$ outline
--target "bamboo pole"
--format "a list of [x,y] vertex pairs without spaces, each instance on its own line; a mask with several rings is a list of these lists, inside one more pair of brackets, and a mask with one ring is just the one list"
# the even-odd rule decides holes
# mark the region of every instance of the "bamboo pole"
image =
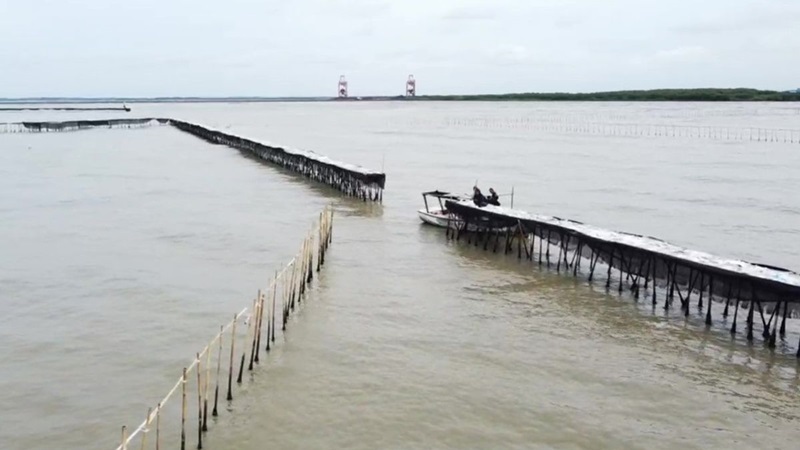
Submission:
[[186,380],[187,370],[188,369],[184,368],[182,374],[181,380],[182,398],[181,423],[181,450],[185,450],[186,438],[185,428],[186,410]]
[[213,343],[213,340],[206,348],[206,374],[204,379],[203,388],[203,410],[202,431],[205,432],[208,430],[207,424],[208,410],[208,393],[210,377],[211,359],[211,354],[210,347]]
[[232,390],[232,382],[233,368],[234,356],[235,338],[235,334],[237,317],[235,314],[234,318],[231,333],[230,359],[229,364],[228,385],[227,394],[227,401],[233,401]]
[[198,436],[198,440],[197,449],[200,450],[202,449],[202,424],[203,420],[202,415],[202,369],[201,364],[200,353],[197,354],[196,365],[197,381],[196,388],[197,386],[198,421],[198,426],[197,430]]
[[264,310],[264,294],[259,289],[258,293],[259,299],[259,314],[258,329],[256,347],[255,362],[259,363],[260,346],[261,340],[262,330],[262,326]]
[[309,258],[307,266],[307,271],[308,275],[306,279],[305,285],[308,285],[313,279],[313,247],[313,229],[309,234],[309,244],[307,250],[307,257]]
[[[333,209],[327,206],[321,214],[319,221],[314,221],[310,230],[302,242],[298,253],[281,271],[276,271],[270,287],[272,292],[272,310],[270,314],[268,293],[259,290],[257,299],[254,300],[247,322],[246,343],[251,338],[250,371],[254,362],[259,363],[260,343],[263,332],[264,313],[267,321],[267,350],[275,342],[278,295],[277,295],[278,283],[281,283],[283,308],[283,330],[285,331],[289,316],[294,311],[295,303],[299,306],[307,287],[313,279],[314,253],[315,244],[319,268],[323,266],[325,253],[331,241]],[[228,373],[228,385],[227,400],[232,401],[233,364],[236,351],[236,328],[238,319],[247,312],[247,307],[233,317],[229,323],[220,327],[220,331],[201,352],[197,353],[195,359],[188,367],[184,367],[180,379],[158,405],[155,410],[149,408],[146,418],[138,428],[129,434],[125,426],[123,440],[117,450],[127,450],[129,444],[138,433],[142,433],[140,445],[142,449],[146,448],[150,423],[156,422],[155,450],[160,450],[160,427],[162,406],[181,388],[181,449],[185,450],[186,444],[187,390],[187,377],[193,369],[197,369],[198,429],[198,449],[202,449],[202,434],[208,430],[208,405],[211,376],[212,352],[213,345],[217,344],[217,364],[214,397],[213,417],[218,415],[219,386],[221,379],[223,343],[227,327],[231,327],[231,338]],[[241,384],[247,352],[246,346],[242,353],[237,383]],[[205,376],[203,375],[202,356],[206,357]]]
[[253,313],[251,319],[252,320],[253,334],[249,361],[248,370],[252,372],[255,358],[257,341],[258,327],[260,311],[260,294],[261,296],[260,289],[258,293],[258,298],[254,302]]
[[[237,383],[241,385],[243,375],[244,367],[247,351],[246,346],[242,354],[240,362],[239,375],[238,373]],[[244,343],[247,343],[250,337],[250,331],[253,325],[254,319],[252,311],[248,322],[247,330]],[[253,312],[255,309],[255,299],[253,302]]]
[[316,271],[319,272],[324,259],[323,239],[322,232],[322,225],[324,221],[324,211],[319,214],[319,224],[316,231],[318,241],[317,242],[317,252],[318,256],[317,260]]
[[220,326],[218,353],[217,363],[216,378],[214,398],[214,404],[212,412],[212,417],[217,417],[218,413],[217,406],[218,406],[219,386],[221,366],[221,362],[223,343],[223,337],[224,327]]
[[160,450],[160,431],[161,409],[161,403],[158,403],[156,410],[156,442],[155,446],[156,450]]
[[143,450],[146,448],[147,436],[149,430],[146,426],[150,423],[150,419],[152,412],[152,407],[149,407],[145,421],[145,427],[143,430],[143,436],[142,436],[140,449]]
[[[274,344],[275,340],[275,313],[276,301],[277,279],[276,275],[276,280],[273,289],[272,303],[271,326],[271,338],[272,339],[268,339],[268,346],[269,344],[269,340],[271,340]],[[285,274],[285,269],[283,273]]]

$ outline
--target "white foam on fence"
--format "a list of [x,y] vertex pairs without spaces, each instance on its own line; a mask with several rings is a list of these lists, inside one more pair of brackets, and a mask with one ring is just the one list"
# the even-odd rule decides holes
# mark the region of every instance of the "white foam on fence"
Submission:
[[245,139],[264,146],[282,150],[289,154],[303,157],[320,163],[338,167],[345,170],[371,176],[383,175],[383,172],[372,170],[359,165],[352,164],[336,160],[309,150],[302,149],[294,147],[289,147],[268,141],[259,140],[259,141],[240,135],[234,135],[198,122],[191,122],[190,124],[199,126],[213,132]]
[[795,288],[800,287],[800,274],[789,271],[785,272],[757,265],[744,261],[719,257],[700,251],[687,249],[649,236],[641,236],[604,229],[579,223],[566,219],[529,213],[519,210],[489,205],[480,208],[471,200],[456,202],[459,206],[521,220],[527,220],[560,227],[597,239],[638,248],[665,256],[686,261],[704,266],[713,267],[751,277],[784,284]]

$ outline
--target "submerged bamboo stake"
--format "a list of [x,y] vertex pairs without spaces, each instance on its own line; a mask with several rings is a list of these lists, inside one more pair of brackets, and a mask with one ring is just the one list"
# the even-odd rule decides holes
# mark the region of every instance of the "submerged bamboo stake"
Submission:
[[[245,346],[242,354],[240,362],[239,375],[238,373],[237,383],[241,385],[243,375],[244,367],[247,351]],[[252,327],[254,319],[254,315],[251,311],[250,319],[249,317],[247,330],[244,343],[247,343],[250,337],[250,331]],[[255,300],[253,303],[253,312],[255,309]]]
[[197,353],[196,362],[197,381],[196,388],[197,386],[198,416],[198,427],[197,431],[198,435],[198,440],[197,449],[202,450],[202,382],[201,377],[202,371],[201,364],[200,353]]
[[259,288],[258,294],[259,298],[259,312],[258,331],[257,336],[256,347],[255,362],[259,364],[260,344],[261,342],[262,328],[264,304],[264,295]]
[[[260,314],[260,298],[257,298],[254,302],[253,314],[251,318],[253,322],[253,339],[252,339],[250,355],[248,370],[252,372],[256,352],[257,348],[256,346],[258,330],[258,325],[259,321],[258,317]],[[257,295],[260,297],[260,289]]]
[[157,406],[156,419],[156,444],[155,446],[156,450],[160,450],[160,429],[161,405],[163,405],[159,402]]
[[223,344],[223,336],[224,326],[220,326],[219,340],[218,353],[217,363],[216,378],[214,398],[214,404],[212,412],[212,416],[216,417],[218,416],[218,412],[217,408],[218,404],[219,386],[221,366],[221,360]]
[[[270,351],[270,345],[272,329],[271,322],[271,315],[269,303],[269,300],[267,299],[266,311],[267,313],[266,321],[267,325],[266,340],[266,347],[265,349],[267,353]],[[274,314],[274,312],[271,313]]]
[[210,344],[206,348],[206,355],[207,359],[206,366],[206,374],[204,379],[203,388],[203,410],[202,431],[204,432],[208,430],[207,424],[208,408],[208,393],[210,376],[211,360],[211,355]]
[[231,333],[230,361],[229,364],[228,385],[227,394],[227,400],[232,402],[232,381],[233,367],[234,357],[235,335],[236,325],[237,319],[237,315],[234,315],[233,323]]
[[181,379],[182,400],[181,421],[181,450],[185,450],[186,436],[185,430],[186,408],[186,380],[187,370],[184,366]]
[[149,425],[152,412],[152,407],[149,407],[145,421],[145,426],[143,429],[143,435],[141,441],[141,445],[140,449],[143,450],[146,448],[147,435],[149,431],[149,430],[146,425]]
[[324,212],[320,212],[319,225],[317,228],[317,235],[318,239],[317,246],[317,253],[318,257],[317,260],[316,271],[319,272],[324,259],[323,237],[322,230],[322,225],[324,221]]
[[[278,277],[276,273],[275,280],[273,286],[272,302],[271,327],[271,340],[274,344],[275,340],[275,315],[276,297]],[[270,338],[268,335],[268,346]],[[283,275],[280,276],[283,277]],[[284,273],[285,275],[285,270]]]
[[[267,323],[267,352],[271,347],[270,342],[275,343],[277,325],[276,321],[278,283],[281,283],[283,308],[283,329],[285,333],[289,317],[300,304],[312,279],[316,245],[317,267],[322,267],[331,236],[333,211],[327,207],[303,240],[298,253],[282,270],[276,271],[271,285],[272,311],[269,305],[269,293],[259,290],[247,320],[247,328],[244,343],[251,342],[249,370],[253,370],[254,363],[259,363],[260,348],[264,319]],[[186,449],[186,420],[188,412],[187,382],[192,369],[196,369],[198,435],[197,449],[202,449],[202,434],[208,430],[208,410],[213,344],[217,338],[217,363],[212,416],[218,416],[218,404],[222,365],[223,341],[227,326],[231,326],[231,338],[228,373],[228,402],[233,400],[232,390],[237,320],[247,312],[246,308],[237,314],[229,324],[221,326],[219,332],[201,352],[197,353],[193,363],[183,368],[181,376],[170,392],[157,405],[156,409],[149,408],[144,422],[129,435],[127,427],[123,427],[123,440],[118,450],[126,450],[137,434],[142,433],[140,444],[142,450],[146,449],[148,442],[149,427],[155,420],[155,449],[160,450],[160,427],[162,406],[181,388],[181,450]],[[245,344],[241,357],[237,383],[242,384],[247,349]],[[202,356],[206,357],[204,376]]]
[[307,251],[307,256],[309,260],[307,266],[307,276],[305,284],[309,284],[313,279],[313,252],[312,248],[313,240],[313,230],[309,235],[309,245]]

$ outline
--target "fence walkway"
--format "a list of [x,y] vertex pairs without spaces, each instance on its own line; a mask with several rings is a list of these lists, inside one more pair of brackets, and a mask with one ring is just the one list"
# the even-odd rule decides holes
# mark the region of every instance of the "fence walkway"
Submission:
[[[747,310],[746,326],[747,340],[754,340],[754,330],[760,327],[764,342],[770,348],[775,348],[778,336],[785,338],[787,318],[792,317],[800,304],[800,274],[782,268],[717,257],[703,252],[687,249],[650,237],[601,229],[572,220],[526,213],[522,211],[494,206],[477,207],[471,200],[462,201],[446,200],[446,207],[451,215],[447,234],[458,240],[469,230],[468,241],[496,252],[501,245],[506,254],[513,252],[515,243],[518,258],[556,266],[558,273],[563,269],[576,277],[584,261],[588,261],[588,280],[593,280],[599,261],[605,268],[607,289],[615,278],[613,271],[618,271],[618,289],[621,294],[626,283],[637,300],[650,287],[650,297],[654,308],[660,295],[664,298],[663,309],[670,310],[676,293],[685,317],[690,316],[692,296],[697,299],[697,310],[709,327],[713,324],[712,303],[724,303],[723,319],[728,319],[729,309],[733,309],[732,335],[736,335],[739,310]],[[755,313],[760,317],[760,323],[756,324]],[[796,353],[800,359],[800,342]]]
[[135,118],[129,119],[86,120],[51,122],[34,122],[0,123],[0,133],[37,133],[74,131],[98,128],[137,128],[161,125],[171,125],[177,129],[214,144],[224,145],[248,153],[262,161],[294,172],[312,180],[333,187],[348,196],[355,197],[364,201],[382,202],[386,179],[385,173],[371,170],[356,165],[334,160],[311,151],[265,144],[245,138],[229,134],[203,126],[174,119],[158,118]]

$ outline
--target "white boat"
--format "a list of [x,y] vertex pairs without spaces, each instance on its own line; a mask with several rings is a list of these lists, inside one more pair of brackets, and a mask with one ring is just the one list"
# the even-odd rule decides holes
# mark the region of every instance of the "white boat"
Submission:
[[[461,196],[436,190],[437,191],[422,192],[425,208],[418,210],[418,215],[424,223],[438,227],[445,228],[449,227],[456,228],[463,225],[463,220],[456,215],[451,213],[447,210],[444,202],[448,200],[457,201],[469,200],[468,196]],[[428,197],[434,198],[438,200],[438,208],[429,206]],[[469,224],[467,231],[475,232],[479,229],[473,224]],[[491,227],[491,231],[506,231],[505,227],[496,229]],[[483,226],[480,230],[486,230],[487,227]]]
[[[423,222],[434,226],[445,228],[451,226],[460,225],[462,222],[454,216],[448,212],[443,202],[447,200],[461,201],[466,199],[460,196],[436,190],[438,191],[422,192],[425,208],[418,210],[418,215]],[[428,197],[437,198],[439,207],[430,208],[428,202]]]

